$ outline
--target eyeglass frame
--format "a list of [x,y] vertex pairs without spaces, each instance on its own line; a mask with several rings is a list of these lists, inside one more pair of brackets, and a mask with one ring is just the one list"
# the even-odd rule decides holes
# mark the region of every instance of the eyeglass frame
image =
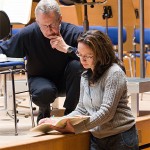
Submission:
[[81,59],[88,61],[86,60],[90,60],[95,56],[93,55],[84,55],[82,56],[77,50],[76,54],[80,59],[83,58]]
[[36,21],[40,28],[42,30],[55,29],[57,28],[57,25],[55,25],[58,23],[58,28],[59,28],[60,22],[59,23],[58,22],[52,23],[48,25],[43,25],[38,22],[40,21]]

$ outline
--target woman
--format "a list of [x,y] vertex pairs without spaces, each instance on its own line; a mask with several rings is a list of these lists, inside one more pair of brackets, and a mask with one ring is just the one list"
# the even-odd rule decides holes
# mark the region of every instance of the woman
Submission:
[[[112,44],[109,38],[105,34],[101,32],[96,30],[92,30],[82,34],[78,40],[78,55],[81,63],[85,69],[85,73],[84,71],[81,78],[81,82],[80,97],[79,102],[75,110],[67,116],[87,115],[91,118],[73,127],[68,120],[66,127],[62,129],[51,125],[50,127],[58,131],[63,133],[68,132],[75,133],[79,133],[88,129],[91,133],[91,137],[90,150],[138,150],[138,138],[136,129],[135,124],[135,120],[131,112],[131,110],[127,105],[128,101],[127,92],[127,83],[125,74],[125,70],[123,65],[115,55]],[[41,120],[40,123],[47,122],[51,122],[51,118],[49,119]]]

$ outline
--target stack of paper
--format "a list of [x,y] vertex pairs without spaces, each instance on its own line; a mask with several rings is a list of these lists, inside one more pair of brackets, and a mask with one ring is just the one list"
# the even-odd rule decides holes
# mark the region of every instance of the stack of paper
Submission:
[[19,61],[23,62],[25,60],[22,58],[17,58],[7,57],[6,55],[2,54],[0,54],[0,62],[14,61],[15,61],[19,62],[17,61],[21,62]]

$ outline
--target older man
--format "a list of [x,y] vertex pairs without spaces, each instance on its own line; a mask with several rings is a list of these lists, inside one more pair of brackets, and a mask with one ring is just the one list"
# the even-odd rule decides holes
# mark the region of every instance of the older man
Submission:
[[0,44],[0,52],[10,57],[27,57],[27,68],[29,79],[29,86],[32,97],[33,102],[39,107],[39,112],[37,122],[41,119],[46,117],[50,117],[50,103],[53,103],[56,98],[61,95],[66,95],[66,99],[64,105],[65,109],[65,114],[67,114],[74,110],[78,102],[79,97],[80,85],[80,81],[81,67],[77,57],[75,53],[77,44],[77,39],[81,32],[79,30],[77,26],[68,23],[62,22],[62,18],[59,7],[58,3],[54,0],[41,0],[36,7],[35,12],[36,22],[33,23],[24,28],[18,33],[11,38],[11,39]]

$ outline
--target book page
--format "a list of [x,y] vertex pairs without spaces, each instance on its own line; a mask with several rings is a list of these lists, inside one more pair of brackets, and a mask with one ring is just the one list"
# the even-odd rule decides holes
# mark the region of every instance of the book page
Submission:
[[27,24],[30,20],[31,16],[32,0],[0,0],[0,10],[1,10],[5,11],[9,18],[11,23],[13,24],[14,23],[18,23]]
[[24,58],[17,58],[11,57],[7,57],[7,61],[16,62],[24,62]]
[[18,58],[8,57],[4,54],[0,54],[0,62],[9,62],[7,61],[12,62],[24,62],[24,58]]
[[[61,117],[56,117],[52,118],[52,120],[56,120],[56,123],[53,123],[51,124],[57,127],[63,128],[66,124],[67,120],[69,120],[72,125],[75,125],[80,123],[85,120],[89,118],[89,116],[76,116],[74,117],[63,117],[65,118]],[[31,129],[30,131],[35,132],[39,132],[46,133],[52,131],[52,129],[50,127],[50,123],[43,123]]]
[[67,120],[70,120],[70,122],[73,126],[74,125],[78,124],[84,120],[86,120],[86,119],[90,117],[88,116],[76,116],[74,117],[63,117],[65,118],[61,117],[63,118],[59,120],[58,121],[55,125],[55,126],[60,127],[64,127],[66,124]]

